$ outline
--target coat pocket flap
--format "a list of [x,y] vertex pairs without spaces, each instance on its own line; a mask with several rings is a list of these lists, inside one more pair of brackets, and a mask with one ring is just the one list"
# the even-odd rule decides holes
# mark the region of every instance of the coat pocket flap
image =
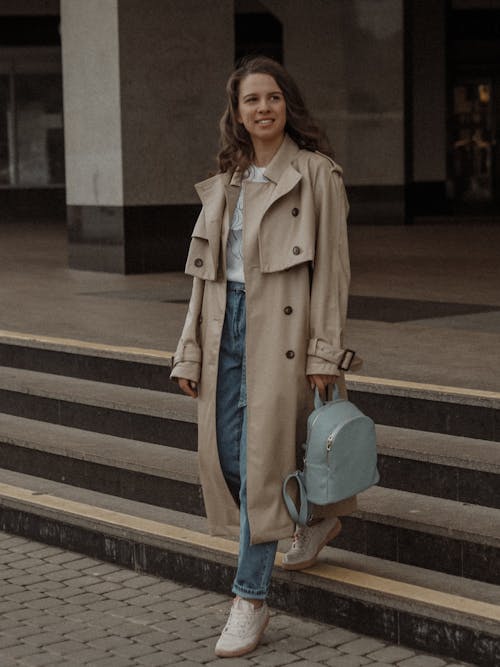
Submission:
[[312,242],[302,239],[290,239],[287,243],[286,239],[279,247],[271,247],[259,242],[260,264],[262,273],[270,273],[285,270],[306,262],[314,262],[314,246]]
[[204,239],[208,240],[209,236],[207,232],[206,220],[203,208],[198,217],[192,232],[191,237],[195,237]]
[[193,235],[190,243],[188,255],[185,268],[185,273],[206,280],[216,280],[216,267],[213,258],[208,239]]

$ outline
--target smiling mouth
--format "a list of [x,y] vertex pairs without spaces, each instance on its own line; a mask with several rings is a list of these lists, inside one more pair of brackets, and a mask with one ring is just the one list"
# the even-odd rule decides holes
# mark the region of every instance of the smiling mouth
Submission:
[[260,125],[269,125],[273,123],[274,121],[274,119],[262,119],[255,121]]

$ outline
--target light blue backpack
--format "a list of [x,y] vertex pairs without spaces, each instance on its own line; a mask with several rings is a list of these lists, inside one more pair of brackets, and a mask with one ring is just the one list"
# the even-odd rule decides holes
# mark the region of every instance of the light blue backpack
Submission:
[[[325,505],[346,499],[378,483],[375,423],[348,400],[340,398],[338,388],[334,386],[333,400],[323,403],[316,388],[314,402],[315,408],[308,418],[303,471],[298,470],[287,477],[283,483],[283,497],[292,518],[297,524],[306,525],[310,504]],[[287,485],[293,478],[298,482],[300,507],[298,512],[292,499],[287,492]]]

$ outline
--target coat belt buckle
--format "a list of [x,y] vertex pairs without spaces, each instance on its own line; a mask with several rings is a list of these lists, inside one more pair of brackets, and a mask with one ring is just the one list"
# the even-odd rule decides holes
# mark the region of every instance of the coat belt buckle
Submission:
[[345,349],[343,354],[338,365],[339,370],[345,371],[349,371],[350,368],[355,356],[355,351],[350,349]]

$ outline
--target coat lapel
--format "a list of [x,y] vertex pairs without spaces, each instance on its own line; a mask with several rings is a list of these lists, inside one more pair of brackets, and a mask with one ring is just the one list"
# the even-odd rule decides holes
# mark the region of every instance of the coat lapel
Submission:
[[196,184],[195,188],[200,198],[204,209],[205,227],[206,237],[208,241],[216,272],[218,267],[219,261],[221,235],[223,214],[226,203],[225,189],[229,178],[228,174],[218,174],[206,180]]
[[300,149],[287,134],[286,134],[284,140],[280,147],[268,166],[265,170],[264,175],[270,180],[276,184],[276,186],[264,210],[263,214],[279,199],[291,191],[302,178],[301,174],[290,164]]

